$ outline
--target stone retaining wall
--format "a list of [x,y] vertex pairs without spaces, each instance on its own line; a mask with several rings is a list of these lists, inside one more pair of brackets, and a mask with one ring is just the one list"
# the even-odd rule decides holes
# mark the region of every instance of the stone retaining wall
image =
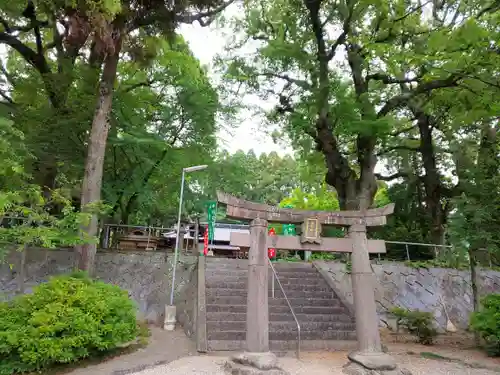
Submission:
[[[115,284],[128,291],[131,298],[135,300],[138,306],[139,317],[152,323],[163,324],[164,307],[170,297],[170,280],[172,269],[172,257],[168,256],[163,252],[133,252],[99,251],[96,256],[96,263],[95,276],[106,282]],[[62,250],[30,249],[26,252],[24,273],[21,268],[21,253],[15,252],[8,255],[4,263],[0,263],[0,299],[9,299],[20,292],[30,293],[35,285],[47,281],[50,276],[72,272],[75,259],[73,250],[66,249]],[[174,294],[176,301],[180,297],[193,274],[192,269],[185,265],[193,262],[191,257],[181,257],[176,276],[176,289]]]
[[[433,313],[438,327],[443,329],[446,325],[445,305],[452,322],[459,328],[467,328],[470,314],[473,310],[472,301],[472,291],[470,283],[470,272],[452,269],[434,268],[412,268],[399,263],[389,262],[385,263],[372,265],[375,277],[375,293],[381,325],[385,326],[392,323],[387,311],[392,307],[397,306],[412,310],[428,311]],[[317,261],[316,266],[331,285],[347,304],[353,304],[351,276],[346,270],[344,263]],[[479,283],[478,287],[480,295],[492,293],[500,293],[500,272],[482,269],[479,273]]]

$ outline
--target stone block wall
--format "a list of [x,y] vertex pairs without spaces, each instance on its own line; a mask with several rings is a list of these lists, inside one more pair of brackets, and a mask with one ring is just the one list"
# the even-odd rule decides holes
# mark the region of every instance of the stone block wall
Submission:
[[[163,324],[165,304],[169,302],[171,273],[173,269],[173,257],[168,256],[163,252],[133,252],[99,251],[96,256],[95,277],[109,283],[117,285],[129,292],[130,297],[137,302],[139,313],[139,318],[155,324]],[[25,252],[24,272],[21,268],[21,253],[15,252],[8,255],[4,262],[0,264],[0,300],[9,299],[21,292],[30,293],[35,285],[48,280],[52,276],[71,272],[74,268],[75,256],[73,250],[67,249],[58,250],[36,249],[30,249]],[[182,299],[186,284],[189,284],[193,273],[192,268],[186,268],[186,264],[193,264],[196,257],[181,257],[176,275],[176,287],[174,293],[174,300]]]
[[[470,281],[470,272],[452,269],[434,268],[425,268],[415,269],[400,263],[388,262],[380,264],[373,264],[375,294],[381,326],[391,325],[391,320],[387,312],[391,307],[400,307],[408,309],[432,312],[435,318],[437,327],[443,330],[446,325],[445,305],[452,322],[458,327],[464,329],[468,327],[470,314],[473,310],[472,301],[472,291]],[[314,263],[329,280],[328,281],[347,304],[353,304],[351,277],[343,263],[318,261]],[[492,293],[500,293],[500,272],[482,269],[479,273],[479,283],[478,287],[480,295]]]
[[198,264],[196,258],[191,261],[186,261],[182,266],[182,271],[184,275],[182,285],[178,286],[178,296],[176,300],[177,312],[177,319],[179,323],[183,328],[185,333],[188,337],[193,337],[196,332],[197,307],[198,289]]

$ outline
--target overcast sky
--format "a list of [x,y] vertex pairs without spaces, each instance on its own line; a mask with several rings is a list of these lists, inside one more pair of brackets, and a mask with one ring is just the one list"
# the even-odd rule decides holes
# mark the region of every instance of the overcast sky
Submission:
[[[221,147],[225,148],[232,152],[241,149],[245,151],[252,149],[258,154],[265,152],[275,151],[281,154],[291,150],[285,150],[282,146],[274,144],[270,136],[266,135],[262,128],[262,121],[257,117],[249,113],[246,117],[243,113],[243,118],[248,117],[239,124],[224,124],[224,129],[218,134],[221,141]],[[220,25],[207,27],[202,27],[197,23],[188,25],[184,24],[180,26],[180,32],[189,44],[190,48],[203,65],[207,65],[212,76],[214,78],[212,66],[212,61],[217,54],[222,53],[226,42],[224,34],[229,32],[229,30],[220,28]],[[271,103],[263,103],[254,98],[247,97],[245,101],[260,106],[269,107]]]

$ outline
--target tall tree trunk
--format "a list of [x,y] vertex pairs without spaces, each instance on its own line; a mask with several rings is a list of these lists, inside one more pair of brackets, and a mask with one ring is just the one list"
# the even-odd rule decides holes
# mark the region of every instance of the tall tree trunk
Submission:
[[[440,175],[437,166],[435,155],[435,149],[433,143],[431,120],[430,116],[418,108],[413,108],[416,116],[420,135],[420,151],[422,155],[423,166],[425,171],[424,180],[425,198],[428,214],[431,220],[430,237],[430,241],[434,244],[439,245],[443,245],[445,241],[444,237],[445,233],[446,213],[444,211],[442,202],[443,196],[443,188]],[[438,247],[436,247],[436,258],[440,252]]]
[[[358,162],[361,171],[359,178],[349,164],[349,160],[341,153],[338,143],[333,131],[336,125],[336,120],[332,120],[330,110],[330,102],[331,88],[328,65],[334,56],[338,46],[345,42],[350,26],[350,16],[346,15],[342,33],[331,47],[327,48],[324,36],[323,24],[320,18],[321,1],[305,1],[304,3],[309,13],[310,24],[315,36],[317,51],[316,57],[318,70],[318,74],[311,77],[317,93],[316,103],[317,107],[317,118],[314,131],[308,132],[316,142],[318,151],[323,153],[327,170],[325,181],[336,189],[341,210],[363,210],[370,207],[377,188],[374,172],[376,160],[373,150],[375,146],[373,137],[357,136]],[[363,59],[358,45],[349,45],[349,63],[358,101],[367,112],[373,107],[366,100],[364,95],[368,89],[368,85],[362,74]]]
[[[473,301],[473,307],[474,311],[479,311],[480,305],[478,290],[477,264],[475,252],[471,245],[469,247],[468,252],[469,256],[471,280],[472,297]],[[478,332],[474,331],[474,339],[477,346],[480,346],[481,341],[480,336]]]
[[[120,51],[122,46],[122,30],[119,29],[111,52],[108,52],[104,60],[103,72],[100,80],[97,104],[92,124],[90,136],[84,176],[82,187],[81,203],[82,209],[88,211],[93,209],[89,205],[100,201],[105,152],[108,134],[110,125],[109,120],[112,104],[114,84],[116,77]],[[97,249],[96,243],[89,243],[77,247],[78,257],[78,268],[86,271],[92,274],[94,268],[95,256]],[[95,238],[98,231],[98,217],[96,213],[92,213],[89,224],[82,228],[87,235]]]

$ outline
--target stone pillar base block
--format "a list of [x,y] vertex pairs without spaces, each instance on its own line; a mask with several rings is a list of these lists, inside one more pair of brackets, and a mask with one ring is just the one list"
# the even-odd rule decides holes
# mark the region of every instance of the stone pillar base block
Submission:
[[348,355],[349,360],[366,368],[370,370],[375,370],[390,371],[396,369],[397,365],[393,357],[388,354],[381,352],[353,352]]
[[273,353],[269,352],[260,353],[244,352],[231,357],[231,359],[225,363],[224,368],[226,372],[231,375],[290,375],[278,366],[277,358]]
[[391,370],[377,370],[369,369],[365,367],[358,363],[350,362],[344,366],[342,373],[346,375],[413,375],[411,371],[403,368],[395,368]]

